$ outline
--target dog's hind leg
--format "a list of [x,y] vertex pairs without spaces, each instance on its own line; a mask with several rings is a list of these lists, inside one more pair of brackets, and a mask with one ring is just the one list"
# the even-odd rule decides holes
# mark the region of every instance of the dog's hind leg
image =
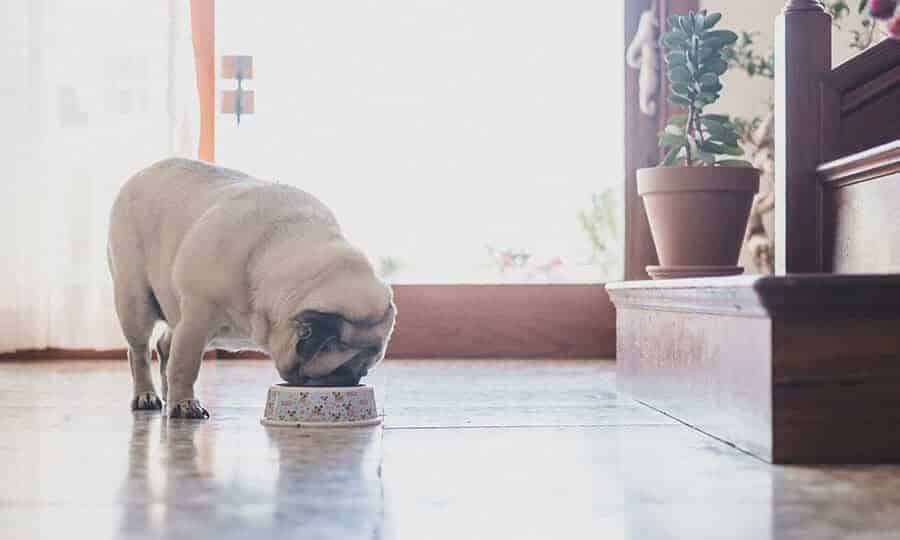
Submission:
[[172,336],[171,327],[167,326],[164,331],[157,340],[155,347],[159,361],[159,369],[161,381],[161,394],[163,401],[168,401],[168,387],[167,366],[171,348]]
[[162,403],[154,388],[150,366],[149,342],[154,325],[160,317],[157,304],[148,285],[123,283],[117,279],[115,289],[115,299],[116,309],[123,332],[128,344],[128,359],[133,379],[134,391],[131,406],[132,410],[158,410],[162,408]]

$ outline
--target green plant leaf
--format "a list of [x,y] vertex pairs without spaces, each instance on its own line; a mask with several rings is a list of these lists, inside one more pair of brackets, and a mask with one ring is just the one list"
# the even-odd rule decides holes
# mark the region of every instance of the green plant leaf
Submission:
[[710,140],[722,143],[727,146],[737,146],[740,139],[739,135],[735,132],[727,128],[713,128],[707,127],[706,129]]
[[727,118],[724,122],[717,118],[713,118],[714,115],[705,114],[699,118],[701,125],[711,130],[725,131],[727,123]]
[[715,73],[716,75],[720,75],[724,74],[728,70],[728,65],[726,61],[721,58],[714,57],[708,61],[701,65],[700,73]]
[[706,33],[703,37],[703,43],[707,45],[714,43],[718,43],[722,45],[729,45],[734,43],[738,40],[738,36],[735,32],[728,30],[714,30]]
[[664,130],[665,133],[681,136],[684,136],[684,130],[682,126],[671,124],[667,124]]
[[733,126],[720,123],[703,118],[700,119],[701,123],[713,139],[719,139],[728,144],[733,145],[738,141],[739,136]]
[[717,100],[719,96],[716,94],[712,94],[703,92],[696,96],[695,95],[694,101],[702,107],[713,104]]
[[725,147],[726,151],[722,153],[727,155],[736,156],[743,156],[745,152],[742,148],[736,145],[729,145]]
[[677,28],[663,34],[660,38],[660,42],[664,47],[672,49],[686,48],[690,37],[687,33],[680,29]]
[[714,154],[707,153],[701,151],[696,154],[697,159],[709,165],[712,165],[716,163],[716,158]]
[[675,95],[669,95],[667,99],[671,103],[677,105],[686,107],[691,105],[691,101],[683,96]]
[[687,48],[688,44],[687,39],[677,37],[677,36],[672,33],[665,33],[660,37],[659,42],[660,47],[666,50],[675,50]]
[[714,73],[708,72],[704,72],[706,73],[702,73],[699,79],[700,84],[706,86],[712,86],[719,83],[719,77]]
[[722,13],[712,13],[707,15],[704,21],[703,28],[704,30],[708,30],[715,26],[722,18]]
[[702,13],[696,13],[693,18],[693,24],[695,33],[703,32],[706,16]]
[[667,120],[667,125],[672,125],[683,126],[687,123],[688,115],[684,114],[677,114],[672,116]]
[[712,137],[707,141],[712,142],[726,148],[739,148],[739,142],[737,138],[728,136],[729,137]]
[[692,79],[691,73],[686,66],[671,66],[668,72],[668,76],[669,80],[673,83],[680,83],[685,84],[689,83]]
[[742,156],[744,153],[740,147],[734,146],[728,146],[709,141],[706,141],[700,145],[700,149],[703,151],[715,154],[722,154],[736,156]]
[[701,119],[705,119],[721,123],[730,123],[730,117],[727,115],[709,113],[703,115]]
[[732,167],[753,168],[753,165],[749,162],[744,160],[730,159],[728,160],[722,160],[717,162],[717,166]]
[[682,16],[681,24],[683,29],[688,36],[692,36],[697,34],[697,30],[694,25],[693,21],[693,17],[689,15]]
[[721,55],[721,49],[717,47],[711,47],[706,45],[702,45],[700,49],[699,54],[699,62],[702,63],[709,61],[712,58],[717,55]]
[[721,122],[704,116],[700,118],[700,124],[704,127],[715,137],[725,137],[730,138],[739,136],[736,126],[729,122]]
[[666,154],[662,162],[662,166],[672,166],[676,164],[680,153],[681,153],[685,146],[681,145],[672,147]]
[[677,146],[681,145],[682,146],[688,141],[684,135],[676,135],[669,133],[665,132],[661,132],[658,134],[659,144],[668,147]]
[[671,89],[673,93],[681,96],[690,97],[691,93],[691,89],[687,84],[679,83],[675,83],[671,85]]
[[687,56],[685,52],[681,51],[674,51],[666,55],[666,63],[672,66],[679,65],[685,65],[687,62]]

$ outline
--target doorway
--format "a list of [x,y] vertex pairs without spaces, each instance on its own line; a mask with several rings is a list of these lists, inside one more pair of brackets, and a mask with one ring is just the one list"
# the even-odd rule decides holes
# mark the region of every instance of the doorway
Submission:
[[[316,6],[254,6],[233,0],[207,1],[214,32],[216,162],[310,190],[334,208],[351,240],[363,246],[394,286],[402,314],[391,352],[399,356],[612,356],[614,349],[614,315],[602,283],[624,277],[626,227],[625,160],[636,152],[621,144],[632,99],[623,61],[626,27],[643,6],[598,7],[586,1],[549,8],[538,3],[509,5],[453,4],[336,7]],[[234,78],[221,78],[222,56],[252,56],[253,76],[240,82],[243,90],[253,92],[252,112],[222,115],[223,97],[237,88]],[[600,228],[602,241],[590,238]]]

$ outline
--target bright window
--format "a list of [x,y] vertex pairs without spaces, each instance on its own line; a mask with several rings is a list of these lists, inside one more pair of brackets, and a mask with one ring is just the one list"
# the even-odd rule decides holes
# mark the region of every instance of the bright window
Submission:
[[[526,1],[264,2],[219,0],[216,5],[216,55],[244,54],[253,56],[253,78],[242,85],[255,92],[255,111],[237,122],[233,115],[219,114],[216,123],[216,162],[262,177],[296,185],[313,193],[333,208],[350,239],[365,250],[392,282],[405,283],[598,282],[622,278],[622,241],[623,125],[621,3],[586,0],[554,2]],[[235,89],[235,80],[217,79],[218,90]]]

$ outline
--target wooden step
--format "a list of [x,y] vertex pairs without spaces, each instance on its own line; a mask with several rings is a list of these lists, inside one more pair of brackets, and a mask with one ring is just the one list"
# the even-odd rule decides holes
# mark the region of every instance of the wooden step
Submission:
[[900,275],[824,275],[749,276],[612,283],[607,288],[617,311],[617,376],[620,391],[708,434],[732,444],[767,461],[778,463],[900,463]]

